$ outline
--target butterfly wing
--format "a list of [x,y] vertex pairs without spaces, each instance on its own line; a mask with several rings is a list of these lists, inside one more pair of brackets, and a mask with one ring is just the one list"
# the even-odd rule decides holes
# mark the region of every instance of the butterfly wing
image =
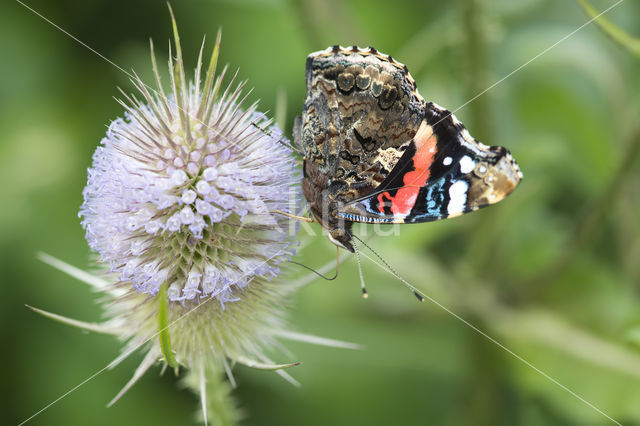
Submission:
[[505,198],[518,184],[522,177],[520,170],[508,151],[502,147],[489,147],[475,140],[453,114],[432,103],[424,103],[424,118],[419,128],[394,168],[379,186],[368,194],[342,204],[338,211],[338,216],[348,221],[376,223],[414,223],[431,221],[460,215],[497,202]]
[[294,132],[295,138],[305,153],[303,188],[305,196],[309,202],[312,214],[328,229],[334,229],[335,207],[341,203],[349,202],[370,193],[381,184],[398,162],[417,131],[423,119],[424,102],[417,92],[415,84],[405,66],[371,48],[366,49],[335,47],[309,55],[306,67],[307,93],[302,116]]

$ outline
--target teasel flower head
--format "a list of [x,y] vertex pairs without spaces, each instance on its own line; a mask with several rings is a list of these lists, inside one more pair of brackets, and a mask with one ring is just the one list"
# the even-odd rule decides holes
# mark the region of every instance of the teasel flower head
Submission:
[[222,88],[224,72],[215,79],[218,42],[203,85],[199,83],[202,60],[201,54],[193,83],[187,85],[178,37],[176,32],[176,60],[169,63],[172,92],[167,96],[163,91],[155,59],[152,60],[158,89],[151,89],[139,78],[132,79],[144,100],[124,94],[125,117],[113,121],[94,155],[80,213],[89,245],[123,282],[130,282],[138,292],[155,296],[165,286],[169,303],[215,299],[221,304],[238,299],[241,292],[254,280],[268,280],[279,274],[279,264],[291,254],[292,237],[285,217],[269,214],[273,210],[288,210],[290,201],[296,199],[298,173],[290,150],[282,144],[282,132],[252,105],[243,110],[242,84]]
[[[281,337],[339,346],[344,344],[288,331],[282,315],[288,296],[296,287],[276,280],[283,263],[294,253],[295,229],[288,218],[271,212],[293,210],[290,200],[300,200],[296,162],[279,128],[258,111],[256,104],[244,107],[243,83],[223,85],[226,68],[216,77],[220,32],[204,76],[202,48],[192,82],[187,82],[177,28],[172,15],[176,56],[169,55],[170,93],[165,93],[151,43],[151,59],[157,87],[153,90],[136,75],[132,80],[141,98],[123,93],[124,118],[114,120],[93,157],[80,214],[90,247],[99,255],[99,264],[105,268],[101,276],[81,271],[44,254],[42,259],[94,286],[107,299],[105,323],[86,323],[36,309],[40,313],[60,321],[94,331],[115,335],[127,343],[112,367],[141,347],[147,354],[127,386],[115,397],[114,402],[157,361],[177,370],[182,365],[189,371],[184,382],[201,396],[204,418],[215,416],[222,425],[237,417],[226,388],[234,385],[231,365],[238,363],[274,371],[295,384],[295,380],[283,370],[298,363],[276,364],[265,354]],[[221,380],[226,371],[229,381]]]

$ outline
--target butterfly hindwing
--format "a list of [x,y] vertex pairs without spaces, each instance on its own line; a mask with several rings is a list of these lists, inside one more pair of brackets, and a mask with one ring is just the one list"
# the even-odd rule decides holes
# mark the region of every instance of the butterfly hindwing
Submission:
[[516,187],[521,177],[521,173],[507,150],[501,147],[489,147],[473,139],[463,125],[449,112],[431,103],[425,103],[425,117],[419,129],[395,167],[383,182],[369,194],[340,206],[339,215],[344,219],[357,222],[402,223],[419,223],[457,216],[500,201]]

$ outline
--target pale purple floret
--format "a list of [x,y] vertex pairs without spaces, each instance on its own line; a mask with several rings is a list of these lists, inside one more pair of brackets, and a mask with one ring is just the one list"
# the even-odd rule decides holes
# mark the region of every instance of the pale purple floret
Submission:
[[[202,297],[215,297],[223,304],[237,299],[234,288],[244,288],[257,276],[268,280],[279,273],[278,265],[292,254],[292,236],[285,221],[269,213],[274,210],[290,210],[292,202],[299,200],[296,168],[289,149],[282,144],[282,132],[252,107],[246,112],[237,107],[237,92],[212,105],[212,112],[207,123],[200,122],[202,117],[192,116],[187,129],[180,119],[181,111],[171,98],[151,97],[152,106],[137,104],[129,108],[125,117],[114,120],[93,157],[80,214],[89,244],[123,281],[130,281],[139,292],[154,294],[165,284],[170,301],[192,300]],[[191,87],[187,104],[192,108],[199,104],[198,91]],[[170,112],[162,110],[165,104]]]

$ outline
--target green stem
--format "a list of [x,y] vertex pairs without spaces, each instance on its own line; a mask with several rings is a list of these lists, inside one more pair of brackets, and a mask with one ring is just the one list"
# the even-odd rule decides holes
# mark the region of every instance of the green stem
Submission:
[[241,412],[238,408],[231,394],[231,386],[220,370],[213,362],[207,363],[197,366],[193,366],[188,372],[184,380],[185,385],[198,395],[200,399],[201,408],[200,412],[202,421],[209,425],[222,426],[236,426],[243,416]]
[[[472,99],[484,91],[490,86],[489,77],[489,60],[488,21],[486,1],[482,0],[464,0],[463,19],[465,30],[465,43],[464,56],[466,60],[466,99]],[[468,252],[472,256],[467,256],[469,268],[475,276],[482,276],[487,271],[497,270],[491,267],[490,263],[495,257],[496,250],[487,247],[487,242],[492,241],[499,222],[495,214],[486,214],[478,218],[480,222],[476,225],[473,237],[469,242]],[[492,120],[492,110],[491,93],[487,92],[477,98],[465,108],[465,119],[468,123],[469,132],[480,141],[484,141],[489,145],[497,145],[494,139]]]
[[[472,372],[469,376],[469,381],[466,387],[464,401],[464,411],[467,417],[462,419],[462,424],[481,426],[511,425],[517,423],[518,396],[513,387],[509,385],[509,363],[502,350],[489,343],[486,338],[471,330],[467,341],[473,354],[470,364]],[[481,323],[482,319],[478,316],[472,315],[470,319],[475,324]]]
[[174,369],[178,367],[178,363],[174,357],[171,347],[168,318],[168,302],[166,292],[167,294],[167,284],[162,285],[158,294],[158,329],[161,351],[167,364]]
[[[470,100],[484,91],[489,85],[488,69],[489,65],[489,47],[487,38],[487,18],[486,7],[483,0],[466,0],[463,16],[466,32],[465,48],[467,83],[466,95]],[[485,93],[468,105],[469,127],[473,130],[472,134],[480,140],[490,141],[492,136],[491,126],[492,118],[490,93]]]
[[[498,425],[501,417],[506,416],[507,407],[501,396],[501,392],[504,387],[500,366],[502,362],[494,347],[489,347],[487,341],[476,334],[468,341],[469,345],[471,370],[465,403],[463,423],[478,425]],[[466,59],[467,86],[466,97],[471,99],[489,87],[489,45],[487,33],[487,14],[485,0],[464,0],[463,17],[466,39],[464,54]],[[468,252],[472,256],[466,256],[466,260],[474,276],[480,276],[492,268],[487,267],[492,260],[494,250],[487,249],[486,244],[491,238],[497,223],[492,215],[484,215],[477,226],[473,236],[469,243]],[[491,103],[490,94],[484,94],[469,104],[467,114],[470,130],[477,139],[487,141],[489,145],[493,145]],[[483,318],[476,317],[473,322],[482,328]]]
[[607,36],[616,43],[626,49],[635,56],[640,58],[640,39],[633,37],[607,19],[585,0],[578,0],[578,2],[590,18],[595,19],[595,23],[604,33]]
[[275,121],[282,131],[286,133],[287,127],[287,95],[286,90],[282,87],[278,87],[276,94],[275,117]]

